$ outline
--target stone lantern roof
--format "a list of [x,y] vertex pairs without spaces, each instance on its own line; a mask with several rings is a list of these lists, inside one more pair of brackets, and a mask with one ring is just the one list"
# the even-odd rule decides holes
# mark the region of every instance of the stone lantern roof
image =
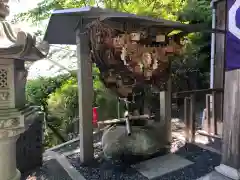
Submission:
[[29,33],[25,32],[20,28],[16,26],[12,25],[4,19],[9,15],[9,13],[8,0],[0,0],[0,58],[20,59],[28,61],[34,61],[39,60],[46,57],[47,54],[49,50],[49,46],[47,42],[42,42],[39,44],[36,43],[36,39],[35,36],[34,36]]

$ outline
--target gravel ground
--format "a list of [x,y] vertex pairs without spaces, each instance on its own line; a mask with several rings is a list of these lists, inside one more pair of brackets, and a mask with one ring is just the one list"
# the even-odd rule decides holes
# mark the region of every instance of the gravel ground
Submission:
[[147,180],[147,178],[143,176],[138,172],[134,169],[129,167],[129,166],[122,162],[104,161],[95,163],[90,166],[84,166],[80,165],[79,160],[78,158],[73,159],[72,157],[70,161],[74,167],[87,179],[85,180]]
[[215,166],[219,165],[221,160],[221,156],[220,155],[201,148],[195,145],[190,144],[186,144],[185,146],[179,149],[176,153],[176,154],[189,160],[195,163],[181,169],[164,175],[160,177],[153,179],[156,180],[192,180],[197,179],[213,171]]
[[[124,163],[122,160],[109,161],[111,160],[105,161],[102,157],[102,148],[100,143],[96,143],[95,145],[94,143],[94,153],[96,158],[94,164],[93,162],[90,166],[86,166],[82,165],[79,159],[79,153],[73,154],[75,155],[68,156],[69,161],[86,179],[87,180],[147,180],[147,178],[143,176],[133,168],[130,168],[130,163],[125,161]],[[139,160],[136,158],[132,158],[131,162],[135,161],[135,162]]]
[[[180,156],[185,158],[195,163],[193,164],[173,172],[164,175],[160,177],[153,179],[156,180],[190,180],[197,179],[205,175],[213,170],[215,166],[220,164],[221,157],[217,154],[201,148],[195,145],[189,144],[184,145],[183,142],[176,139],[173,139],[173,148],[179,148],[175,153]],[[144,158],[139,159],[127,157],[128,161],[106,161],[100,158],[97,158],[95,163],[89,166],[84,166],[80,164],[79,157],[79,153],[68,157],[71,164],[88,180],[134,180],[138,179],[139,180],[146,180],[148,179],[141,174],[129,165],[137,163],[140,161],[145,160]],[[97,145],[99,146],[95,146],[95,154],[101,154],[101,145]]]

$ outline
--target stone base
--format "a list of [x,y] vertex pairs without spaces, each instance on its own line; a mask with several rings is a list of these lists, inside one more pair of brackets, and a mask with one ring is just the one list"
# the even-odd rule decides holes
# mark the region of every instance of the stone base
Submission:
[[21,176],[21,174],[19,170],[16,170],[16,174],[14,178],[10,179],[11,180],[20,180]]
[[219,173],[225,176],[234,180],[240,180],[240,175],[239,171],[229,166],[222,164],[218,165],[220,166],[215,167],[215,170]]
[[10,137],[0,138],[0,179],[3,180],[20,180],[20,177],[21,175],[19,171],[16,167],[16,140],[18,136],[13,136],[15,137]]
[[177,155],[173,154],[166,154],[168,155],[160,156],[155,158],[140,162],[140,163],[132,165],[133,169],[134,168],[143,175],[149,179],[157,179],[162,176],[169,173],[173,172],[190,165],[194,163]]

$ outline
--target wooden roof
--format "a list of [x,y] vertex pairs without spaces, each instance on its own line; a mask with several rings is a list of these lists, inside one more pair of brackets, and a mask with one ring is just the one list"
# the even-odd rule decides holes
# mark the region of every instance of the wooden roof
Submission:
[[185,24],[178,22],[171,21],[163,19],[157,19],[149,17],[143,16],[139,16],[134,14],[112,11],[114,10],[91,7],[83,7],[80,8],[56,10],[52,12],[47,29],[44,40],[48,41],[49,44],[72,44],[72,45],[76,44],[76,37],[75,30],[79,25],[79,21],[81,20],[83,26],[85,26],[93,21],[97,19],[109,23],[113,26],[120,29],[126,28],[126,25],[131,25],[131,28],[139,29],[144,28],[152,29],[161,28],[165,28],[173,30],[179,30],[187,32],[201,31],[199,30],[202,29],[202,25],[193,25]]

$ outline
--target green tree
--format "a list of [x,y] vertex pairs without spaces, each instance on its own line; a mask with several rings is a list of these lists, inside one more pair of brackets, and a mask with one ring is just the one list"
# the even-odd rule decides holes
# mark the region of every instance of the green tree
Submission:
[[[61,139],[68,140],[68,135],[73,133],[76,136],[78,132],[77,118],[78,116],[78,87],[77,80],[75,71],[69,74],[65,74],[54,77],[45,78],[41,77],[37,79],[28,81],[26,94],[28,102],[32,104],[41,106],[46,114],[46,124],[48,125],[44,133],[44,143],[46,148],[48,148],[58,144],[63,141]],[[99,78],[99,71],[94,65],[93,69],[93,73],[94,81],[93,80],[94,93],[95,95],[93,101],[94,106],[99,107],[99,118],[100,120],[113,118],[117,117],[117,100],[115,96],[108,92],[108,90],[104,87]]]
[[41,77],[37,79],[27,81],[26,88],[26,97],[29,103],[34,104],[40,106],[44,109],[46,106],[46,100],[47,100],[49,95],[62,85],[63,82],[67,80],[70,76],[69,74],[65,74],[55,77],[51,78],[53,77],[45,78]]
[[51,10],[58,9],[73,8],[85,6],[91,6],[95,5],[107,8],[109,8],[121,11],[139,14],[140,15],[145,15],[149,16],[158,17],[174,20],[177,20],[178,14],[183,8],[186,4],[187,0],[153,0],[155,1],[149,0],[67,0],[69,1],[61,0],[42,0],[37,7],[28,11],[29,12],[22,13],[16,16],[16,20],[25,20],[27,19],[34,23],[38,23],[43,20],[46,20],[51,14]]
[[[56,91],[59,87],[61,87],[64,82],[72,76],[74,76],[74,73],[72,73],[71,76],[69,74],[65,74],[54,77],[45,78],[41,77],[37,79],[27,81],[26,88],[26,98],[29,104],[32,104],[40,106],[45,113],[45,120],[46,120],[45,124],[47,125],[44,134],[44,144],[46,147],[50,147],[59,143],[59,139],[63,140],[61,135],[60,133],[59,135],[57,130],[61,124],[60,120],[54,117],[49,118],[48,107],[48,102],[47,102],[50,95]],[[55,136],[52,136],[54,132]],[[57,135],[58,138],[54,137]]]
[[59,132],[67,139],[68,134],[72,132],[78,133],[78,129],[74,129],[74,120],[77,118],[78,114],[78,89],[77,80],[75,77],[71,77],[71,78],[65,81],[60,88],[56,89],[56,91],[51,94],[50,95],[47,101],[49,115],[51,116],[51,120],[53,116],[54,121],[50,122],[52,123],[59,122],[58,124],[54,124],[52,125],[57,126]]
[[[209,88],[209,75],[210,65],[211,35],[210,33],[200,32],[192,33],[187,35],[185,39],[185,45],[184,52],[181,56],[177,57],[173,63],[174,77],[174,83],[175,81],[174,87],[176,91],[179,90]],[[206,0],[188,0],[184,7],[180,13],[178,13],[178,20],[184,22],[192,24],[200,23],[201,24],[205,23],[210,29],[211,25],[211,12],[210,1]]]

